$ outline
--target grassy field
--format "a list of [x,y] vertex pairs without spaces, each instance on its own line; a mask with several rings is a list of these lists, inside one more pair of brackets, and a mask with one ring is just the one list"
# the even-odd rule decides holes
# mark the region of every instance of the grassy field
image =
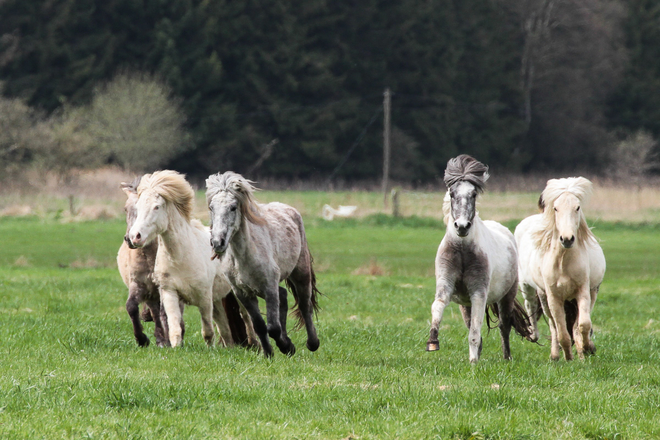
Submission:
[[197,310],[186,309],[186,344],[179,349],[137,348],[123,305],[127,294],[113,262],[125,228],[120,220],[66,223],[49,218],[0,218],[0,438],[39,439],[181,438],[462,439],[660,439],[660,255],[660,226],[599,223],[595,227],[608,260],[608,271],[593,316],[598,353],[583,362],[550,362],[548,340],[540,346],[512,337],[512,361],[501,360],[498,331],[484,332],[483,358],[475,367],[468,362],[467,333],[455,304],[448,307],[441,330],[441,350],[425,353],[434,288],[433,259],[444,230],[439,221],[424,219],[393,220],[383,215],[330,223],[308,216],[308,238],[317,266],[322,309],[317,322],[322,347],[314,354],[304,349],[304,331],[291,333],[298,350],[292,359],[277,353],[271,361],[253,350],[206,348],[201,335]]

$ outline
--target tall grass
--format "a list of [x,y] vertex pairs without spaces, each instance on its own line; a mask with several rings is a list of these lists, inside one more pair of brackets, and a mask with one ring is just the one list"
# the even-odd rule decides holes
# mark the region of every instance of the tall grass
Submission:
[[[299,350],[291,359],[278,353],[269,361],[256,351],[205,347],[196,310],[189,307],[185,313],[187,329],[184,347],[175,349],[137,348],[123,305],[127,292],[112,264],[125,229],[121,221],[63,224],[54,220],[5,219],[0,221],[0,387],[0,438],[94,438],[221,438],[418,439],[652,439],[660,437],[660,304],[658,300],[660,227],[603,223],[596,224],[609,265],[593,316],[598,353],[583,362],[550,362],[548,340],[537,345],[512,337],[512,362],[502,361],[497,331],[484,332],[483,358],[476,367],[468,363],[467,334],[456,305],[449,305],[442,324],[440,352],[424,352],[434,288],[433,255],[443,232],[438,220],[389,220],[377,217],[336,222],[308,220],[308,239],[316,261],[322,308],[316,320],[322,345],[316,354],[304,349],[304,332],[290,333]],[[382,268],[384,275],[353,275],[358,269],[374,264]],[[91,268],[73,264],[87,259],[99,262]],[[542,333],[547,337],[549,329],[542,323]],[[21,256],[28,264],[15,264]]]

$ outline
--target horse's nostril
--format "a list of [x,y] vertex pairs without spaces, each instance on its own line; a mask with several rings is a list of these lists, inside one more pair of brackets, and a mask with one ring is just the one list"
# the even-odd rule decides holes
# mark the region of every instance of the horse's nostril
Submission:
[[141,235],[142,234],[138,233],[136,235],[136,240],[140,240],[141,239]]
[[225,246],[225,239],[223,238],[220,239],[219,247],[221,248]]
[[466,227],[466,229],[469,229],[470,228],[472,224],[471,222],[467,222]]
[[459,227],[457,222],[454,222],[454,226],[457,230]]

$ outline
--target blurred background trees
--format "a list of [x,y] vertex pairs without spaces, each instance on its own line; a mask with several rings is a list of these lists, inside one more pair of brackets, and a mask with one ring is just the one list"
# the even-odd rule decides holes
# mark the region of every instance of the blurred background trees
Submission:
[[[413,184],[436,182],[449,158],[464,151],[493,166],[516,172],[538,170],[611,170],[619,147],[636,132],[643,132],[655,150],[660,129],[660,0],[419,0],[350,2],[342,0],[242,1],[164,0],[0,0],[0,79],[4,84],[0,113],[0,171],[7,173],[25,163],[39,163],[65,175],[67,170],[113,163],[135,172],[170,167],[200,179],[221,169],[257,173],[252,178],[324,180],[335,170],[382,103],[383,89],[392,88],[393,179]],[[343,180],[372,180],[381,177],[382,125],[375,122],[335,176]]]

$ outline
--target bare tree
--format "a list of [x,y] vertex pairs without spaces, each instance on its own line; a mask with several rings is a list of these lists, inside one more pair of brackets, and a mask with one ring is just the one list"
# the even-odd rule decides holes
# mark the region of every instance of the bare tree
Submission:
[[179,101],[171,97],[170,89],[163,83],[148,75],[142,74],[120,74],[112,81],[97,90],[87,113],[87,129],[101,153],[126,169],[133,171],[151,171],[162,166],[182,152],[188,147],[187,137],[184,129],[185,117],[179,105]]

